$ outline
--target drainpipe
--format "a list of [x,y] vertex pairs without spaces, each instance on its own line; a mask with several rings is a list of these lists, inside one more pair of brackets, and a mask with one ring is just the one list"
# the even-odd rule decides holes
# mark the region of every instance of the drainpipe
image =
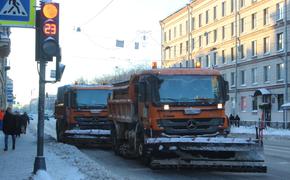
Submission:
[[237,84],[238,78],[238,8],[237,4],[238,6],[238,1],[236,0],[235,3],[235,52],[236,56],[235,61],[235,114],[237,114],[238,110],[238,96],[237,98],[238,92],[237,92],[238,90],[238,82]]
[[[284,40],[285,56],[285,71],[284,69],[285,75],[285,87],[284,91],[285,95],[285,99],[284,103],[289,101],[288,92],[288,48],[287,33],[288,35],[287,30],[288,30],[287,25],[287,0],[284,0]],[[287,124],[288,120],[287,112],[286,110],[284,121],[284,128],[287,128]]]

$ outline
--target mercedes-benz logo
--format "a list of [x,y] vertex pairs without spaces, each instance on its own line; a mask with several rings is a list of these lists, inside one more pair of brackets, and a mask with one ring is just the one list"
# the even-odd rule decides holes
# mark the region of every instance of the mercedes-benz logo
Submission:
[[192,120],[188,120],[190,121],[187,121],[187,128],[191,129],[195,129],[197,126],[195,125],[197,125],[196,121]]

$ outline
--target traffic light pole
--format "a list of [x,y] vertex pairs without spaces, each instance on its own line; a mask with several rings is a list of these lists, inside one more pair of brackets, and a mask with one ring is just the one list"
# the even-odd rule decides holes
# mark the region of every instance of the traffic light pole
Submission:
[[34,166],[34,173],[35,175],[38,170],[46,170],[46,166],[44,154],[44,115],[45,95],[45,76],[46,62],[44,61],[40,61],[39,64],[40,68],[39,73],[39,94],[38,113],[38,117],[37,136],[37,155],[35,159]]

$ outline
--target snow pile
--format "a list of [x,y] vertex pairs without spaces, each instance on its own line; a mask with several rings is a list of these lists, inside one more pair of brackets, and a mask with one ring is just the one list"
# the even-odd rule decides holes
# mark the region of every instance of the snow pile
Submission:
[[46,171],[42,170],[38,170],[36,174],[33,178],[33,180],[52,180],[48,173]]
[[[290,137],[290,130],[288,129],[277,129],[269,127],[267,127],[267,128],[263,130],[263,134],[265,135],[272,136],[281,136],[286,137],[284,136]],[[231,129],[231,133],[242,134],[256,134],[256,131],[255,126],[251,126],[247,127],[245,126],[241,126],[239,127],[232,127]]]
[[71,165],[78,168],[81,173],[87,175],[86,179],[91,179],[93,180],[98,179],[102,180],[119,179],[119,178],[114,177],[111,172],[110,172],[104,168],[99,164],[91,159],[76,148],[76,147],[69,145],[61,143],[60,143],[51,142],[47,144],[49,151],[55,154],[59,157],[67,162]]

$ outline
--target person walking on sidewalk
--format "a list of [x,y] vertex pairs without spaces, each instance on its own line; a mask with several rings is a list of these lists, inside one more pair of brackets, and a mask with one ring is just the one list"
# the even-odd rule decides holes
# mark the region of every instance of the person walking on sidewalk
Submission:
[[5,146],[4,151],[7,151],[8,149],[8,138],[10,134],[12,137],[12,147],[13,151],[15,149],[16,133],[17,129],[16,125],[16,121],[14,115],[12,113],[12,108],[10,107],[8,107],[5,113],[3,120],[3,131],[5,135],[4,142],[5,142]]
[[240,117],[237,115],[239,114],[237,114],[234,119],[235,119],[235,126],[238,127],[240,126]]

